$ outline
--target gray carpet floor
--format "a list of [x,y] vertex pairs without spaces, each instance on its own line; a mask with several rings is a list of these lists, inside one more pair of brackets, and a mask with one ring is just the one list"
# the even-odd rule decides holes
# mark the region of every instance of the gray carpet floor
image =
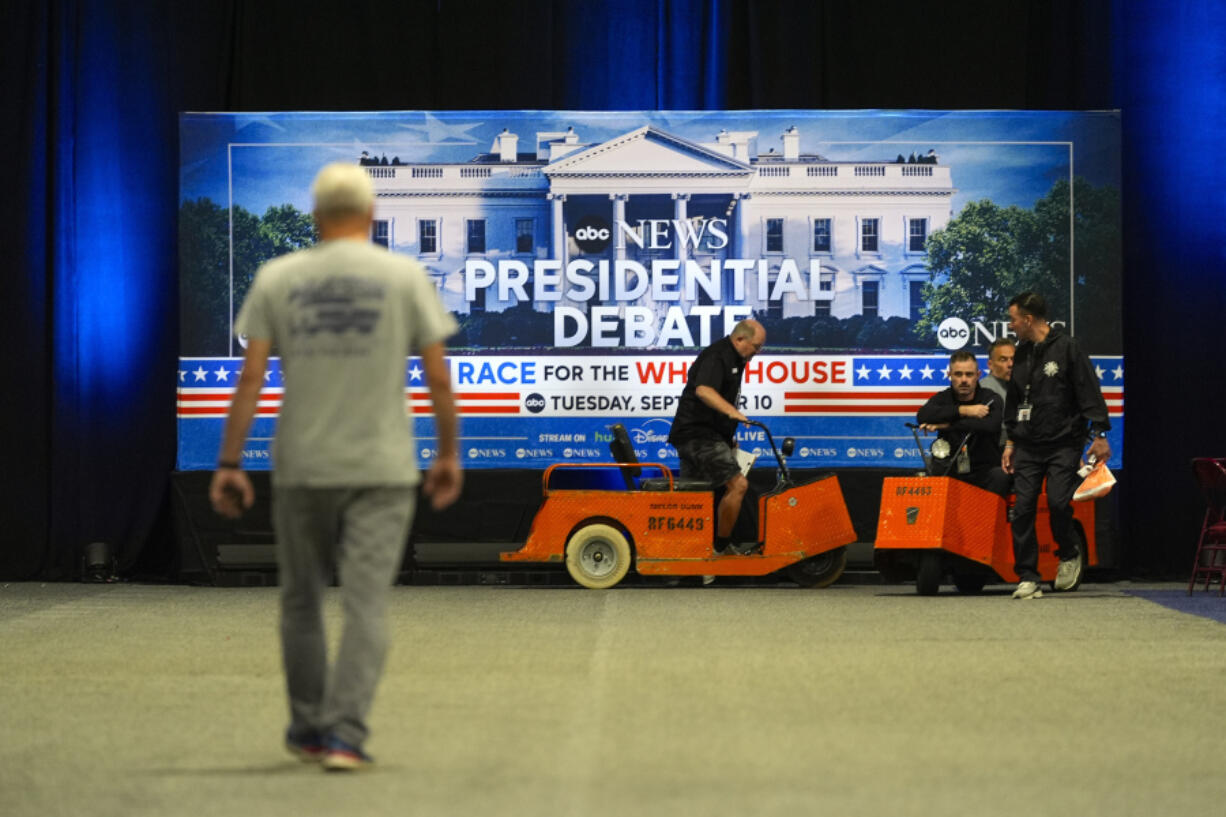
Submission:
[[[840,585],[820,591],[781,587],[627,588],[601,592],[573,588],[399,587],[392,591],[393,652],[371,717],[376,768],[356,775],[330,775],[291,759],[280,746],[286,715],[276,641],[276,589],[215,589],[172,586],[7,584],[0,587],[0,813],[7,815],[711,815],[1127,815],[1223,813],[1226,785],[1226,625],[1128,594],[1141,586],[1105,584],[1014,603],[1002,585],[980,596],[920,598],[905,586]],[[331,590],[329,622],[339,622],[339,597]]]

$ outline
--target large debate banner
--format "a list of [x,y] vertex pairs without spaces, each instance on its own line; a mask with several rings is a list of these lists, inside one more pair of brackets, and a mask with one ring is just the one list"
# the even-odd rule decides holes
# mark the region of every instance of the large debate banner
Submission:
[[[988,345],[1007,334],[1007,300],[1025,289],[1044,293],[1052,314],[1091,354],[1111,413],[1113,466],[1122,465],[1124,367],[1120,313],[1119,113],[873,111],[567,112],[478,112],[187,114],[181,116],[180,264],[182,328],[178,387],[179,469],[211,469],[244,351],[232,324],[261,262],[314,243],[309,185],[326,162],[347,161],[366,167],[377,193],[372,241],[420,260],[461,328],[449,344],[451,373],[460,411],[464,467],[539,469],[559,461],[607,461],[611,424],[625,423],[641,460],[678,463],[666,439],[689,364],[699,350],[751,315],[767,328],[766,348],[746,367],[740,403],[748,415],[797,440],[795,467],[922,467],[907,423],[926,398],[945,386],[949,353],[972,349],[986,374]],[[268,468],[283,383],[274,358],[243,464]],[[436,452],[430,402],[419,361],[409,356],[405,368],[406,397],[423,467]],[[741,429],[742,447],[765,449],[761,430]]]

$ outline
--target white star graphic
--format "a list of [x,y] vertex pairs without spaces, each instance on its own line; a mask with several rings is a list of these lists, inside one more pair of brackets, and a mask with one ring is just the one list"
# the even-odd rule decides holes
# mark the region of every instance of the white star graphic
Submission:
[[265,115],[240,115],[234,121],[234,125],[236,130],[240,131],[250,125],[262,125],[275,130],[284,132],[286,128],[280,124],[272,117]]
[[856,370],[857,375],[862,379],[868,379],[870,374],[870,370],[866,366],[862,364],[860,368]]
[[266,369],[264,373],[264,379],[265,383],[270,382],[272,375],[272,369]]
[[182,382],[184,381],[187,373],[187,371],[183,370],[178,370],[179,381]]
[[426,113],[424,117],[424,125],[400,125],[406,129],[423,132],[428,144],[477,144],[474,136],[468,132],[474,128],[479,127],[481,123],[466,124],[449,124],[436,116]]
[[410,380],[413,381],[422,381],[423,370],[414,364],[412,368],[409,370]]
[[912,371],[909,367],[905,365],[899,370],[900,379],[910,380],[911,378]]
[[1101,381],[1105,374],[1105,370],[1099,366],[1095,366],[1096,377]]
[[198,382],[205,381],[207,376],[207,372],[201,365],[198,369],[193,371],[192,373],[195,377],[195,381]]
[[893,370],[888,367],[884,362],[880,369],[876,370],[882,380],[888,380]]
[[228,382],[228,378],[230,371],[220,366],[214,373],[216,377],[219,382]]
[[921,375],[922,375],[922,379],[927,380],[931,379],[932,375],[934,374],[935,370],[931,368],[927,363],[923,369],[919,370]]
[[1115,369],[1111,370],[1115,380],[1122,380],[1123,374],[1123,370],[1122,366],[1117,366]]

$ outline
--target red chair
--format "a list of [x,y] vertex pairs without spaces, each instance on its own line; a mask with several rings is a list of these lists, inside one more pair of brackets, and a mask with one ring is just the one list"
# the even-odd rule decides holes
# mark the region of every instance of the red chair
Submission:
[[1226,458],[1194,458],[1192,464],[1194,473],[1207,505],[1188,590],[1190,596],[1198,579],[1203,575],[1205,582],[1204,590],[1208,590],[1211,580],[1220,577],[1219,597],[1226,591]]

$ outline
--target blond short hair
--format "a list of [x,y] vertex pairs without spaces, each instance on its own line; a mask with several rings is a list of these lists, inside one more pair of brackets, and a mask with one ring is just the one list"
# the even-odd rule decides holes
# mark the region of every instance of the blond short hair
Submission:
[[326,165],[316,176],[311,188],[315,216],[323,218],[331,218],[351,216],[364,216],[371,212],[374,202],[374,190],[370,179],[364,168],[349,163],[337,162]]

